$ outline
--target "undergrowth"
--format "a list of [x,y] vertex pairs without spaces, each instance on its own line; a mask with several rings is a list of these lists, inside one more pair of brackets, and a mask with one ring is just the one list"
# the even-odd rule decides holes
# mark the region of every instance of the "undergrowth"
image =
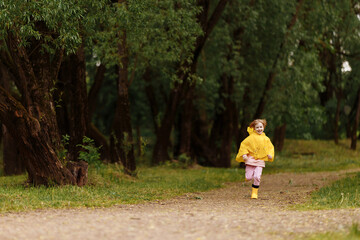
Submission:
[[138,169],[138,178],[130,177],[124,174],[121,168],[117,165],[108,165],[98,169],[90,169],[89,174],[89,181],[87,185],[83,187],[72,186],[52,187],[28,187],[23,184],[26,179],[26,175],[7,177],[0,177],[0,212],[19,211],[24,211],[36,209],[54,208],[106,207],[123,204],[141,203],[147,201],[155,201],[169,198],[191,192],[199,192],[222,187],[224,183],[238,181],[243,179],[243,170],[235,168],[229,169],[203,168],[192,169],[176,168],[172,166],[162,166],[151,168],[142,168]]
[[[233,167],[228,169],[199,167],[191,168],[181,161],[177,162],[172,162],[156,167],[147,167],[140,164],[137,170],[137,177],[130,177],[124,174],[122,168],[118,165],[93,165],[89,169],[89,181],[85,187],[70,186],[54,187],[33,187],[25,186],[26,175],[6,177],[0,177],[0,212],[15,211],[23,211],[42,208],[93,207],[104,207],[113,206],[118,204],[135,203],[165,199],[191,192],[205,191],[223,186],[224,183],[244,180],[244,169],[238,168],[238,163],[233,162]],[[334,171],[343,169],[360,168],[359,150],[353,151],[349,149],[350,141],[342,140],[338,146],[331,141],[309,140],[286,140],[283,153],[276,153],[274,163],[267,163],[264,174],[270,174],[280,172],[301,172]],[[306,204],[298,207],[304,209],[345,208],[359,207],[360,199],[360,174],[350,176],[312,194],[311,200]]]

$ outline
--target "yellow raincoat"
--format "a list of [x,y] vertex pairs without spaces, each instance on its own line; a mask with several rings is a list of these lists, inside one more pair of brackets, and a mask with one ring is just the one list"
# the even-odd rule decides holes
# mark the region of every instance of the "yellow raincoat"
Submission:
[[[242,155],[249,155],[253,157],[257,160],[270,161],[271,163],[274,159],[274,147],[270,139],[266,136],[264,132],[260,135],[252,128],[248,127],[247,132],[248,130],[249,136],[245,139],[243,140],[240,146],[238,153],[236,157],[236,161],[240,162],[244,162]],[[269,159],[267,155],[271,155],[273,159]]]

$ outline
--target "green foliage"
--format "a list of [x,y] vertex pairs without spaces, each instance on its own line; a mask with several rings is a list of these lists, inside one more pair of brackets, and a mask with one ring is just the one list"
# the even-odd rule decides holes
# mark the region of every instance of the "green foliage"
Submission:
[[146,147],[149,143],[148,139],[144,137],[140,136],[140,143],[141,145],[139,150],[140,152],[139,154],[141,157],[144,156],[144,155],[146,151]]
[[84,150],[79,151],[79,159],[87,162],[90,166],[94,166],[98,171],[102,166],[103,165],[100,159],[100,155],[99,150],[101,147],[96,147],[94,143],[94,140],[89,138],[85,136],[83,139],[83,143],[81,144],[76,145],[80,147]]
[[192,157],[189,157],[186,153],[182,153],[184,154],[179,155],[178,160],[186,166],[188,166],[192,164],[193,162],[191,158]]
[[99,18],[104,15],[100,12],[104,8],[107,1],[103,0],[83,0],[74,2],[69,0],[61,1],[48,0],[36,1],[9,0],[0,2],[0,36],[5,38],[8,32],[10,32],[19,39],[19,44],[25,46],[34,38],[41,41],[41,48],[53,54],[55,49],[64,49],[69,53],[75,52],[77,48],[82,41],[82,36],[91,32]]
[[[101,162],[99,150],[102,147],[96,147],[93,139],[90,138],[85,136],[83,139],[82,144],[78,144],[77,146],[82,148],[83,149],[79,151],[79,155],[77,159],[85,161],[91,166],[93,166],[98,170],[103,166],[102,162]],[[68,153],[68,149],[67,148],[69,144],[70,136],[66,134],[62,136],[62,147],[58,152],[57,154],[60,160],[64,162],[64,165],[66,165],[65,161]]]
[[[305,51],[301,49],[295,49],[289,57],[284,60],[289,62],[284,71],[280,72],[276,77],[274,86],[269,95],[269,104],[265,112],[265,115],[271,124],[275,127],[285,122],[288,124],[287,129],[287,136],[290,138],[295,138],[310,139],[314,134],[319,138],[324,137],[328,137],[329,131],[322,132],[323,126],[328,120],[325,112],[325,108],[321,106],[318,94],[323,88],[321,83],[322,79],[323,71],[318,60],[317,53],[312,51]],[[312,70],[310,71],[303,71],[306,69]]]
[[130,152],[133,147],[134,142],[132,141],[134,140],[130,140],[129,135],[127,132],[124,132],[123,138],[122,141],[122,145],[123,151],[124,151],[126,156],[127,156],[129,152]]
[[132,56],[139,59],[141,64],[157,66],[160,63],[176,62],[188,58],[197,36],[201,33],[195,18],[200,9],[197,8],[194,0],[179,0],[176,4],[171,0],[156,1],[148,0],[139,1],[131,0],[123,4],[114,4],[110,9],[111,11],[102,30],[97,33],[99,41],[94,50],[96,55],[106,64],[112,65],[118,63],[121,56],[117,56],[118,46],[120,39],[116,36],[126,33],[126,39],[130,54]]
[[177,160],[173,160],[169,162],[165,162],[164,165],[168,167],[177,168],[189,169],[190,168],[199,166],[194,162],[194,160],[185,153],[182,154],[180,154],[177,158]]
[[152,201],[166,199],[187,193],[205,191],[222,187],[225,182],[231,182],[243,179],[243,170],[233,169],[216,169],[212,168],[188,169],[179,169],[165,166],[153,168],[140,168],[137,178],[129,177],[123,173],[118,165],[109,165],[102,168],[98,171],[94,169],[89,169],[89,182],[87,186],[81,187],[72,186],[54,187],[26,187],[22,184],[25,180],[27,176],[5,177],[0,177],[0,212],[17,211],[25,211],[37,209],[52,208],[104,207],[114,206],[119,204],[142,203],[146,201]]
[[[66,134],[62,136],[62,140],[61,149],[58,150],[57,153],[58,158],[64,163],[65,160],[66,162],[67,152],[68,154],[67,145],[69,144],[70,136]],[[65,163],[64,165],[66,165]]]
[[[160,111],[165,104],[163,97],[169,93],[173,81],[177,80],[176,75],[177,70],[174,66],[189,59],[196,39],[201,34],[201,29],[196,19],[196,15],[200,10],[196,5],[196,1],[192,0],[164,0],[160,1],[146,0],[141,1],[131,0],[125,5],[114,4],[108,7],[107,19],[101,24],[101,28],[91,36],[97,44],[87,46],[87,53],[89,60],[87,65],[89,70],[94,73],[94,67],[100,63],[106,65],[107,71],[102,90],[99,94],[99,105],[103,108],[98,108],[94,116],[94,121],[101,131],[109,135],[114,107],[116,103],[116,83],[117,79],[115,66],[119,64],[121,56],[117,53],[121,34],[126,34],[126,42],[129,58],[129,75],[134,74],[134,79],[129,90],[131,105],[131,118],[134,126],[140,125],[143,131],[149,132],[152,128],[150,107],[143,88],[149,84],[153,85],[158,102]],[[145,83],[143,79],[146,68],[151,70],[151,83]],[[94,74],[89,78],[89,85],[93,84]]]

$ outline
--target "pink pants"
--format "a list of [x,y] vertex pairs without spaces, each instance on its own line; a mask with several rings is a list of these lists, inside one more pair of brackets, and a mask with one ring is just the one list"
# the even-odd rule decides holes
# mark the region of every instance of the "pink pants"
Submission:
[[254,166],[248,165],[246,165],[245,172],[245,178],[249,181],[254,180],[254,185],[259,186],[260,184],[261,177],[262,173],[263,167]]

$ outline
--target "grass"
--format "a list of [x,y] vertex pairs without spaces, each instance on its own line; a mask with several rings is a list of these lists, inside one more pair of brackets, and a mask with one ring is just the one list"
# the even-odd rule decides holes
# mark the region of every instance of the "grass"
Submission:
[[298,209],[310,210],[313,209],[324,209],[347,208],[356,208],[360,207],[360,172],[359,172],[353,176],[345,178],[335,182],[329,186],[321,188],[321,189],[311,194],[311,199],[307,203],[297,206]]
[[[315,140],[310,141],[306,140],[287,140],[283,151],[273,163],[267,165],[266,170],[267,173],[285,172],[306,172],[329,171],[336,171],[346,169],[360,169],[360,149],[355,151],[350,149],[350,140],[341,140],[338,146],[333,141]],[[307,203],[296,206],[295,208],[301,210],[323,209],[346,208],[351,208],[360,207],[360,173],[357,173],[335,182],[329,186],[320,189],[312,193],[311,198]]]
[[[224,183],[244,180],[244,169],[237,168],[238,163],[233,162],[233,167],[229,169],[199,167],[195,169],[184,169],[181,165],[172,164],[156,167],[138,167],[138,178],[133,178],[125,176],[118,165],[110,165],[103,167],[98,171],[89,170],[89,183],[84,187],[69,186],[57,187],[27,187],[23,185],[26,179],[26,175],[7,177],[0,177],[0,212],[21,211],[48,208],[107,207],[119,204],[138,203],[165,199],[191,192],[199,192],[222,187]],[[349,149],[350,144],[349,140],[342,140],[339,145],[335,145],[332,141],[308,140],[286,140],[283,153],[276,154],[275,162],[266,165],[264,174],[270,174],[280,172],[302,172],[333,171],[360,167],[360,150],[354,151]],[[306,204],[298,207],[304,209],[345,208],[359,207],[360,199],[360,175],[358,174],[337,182],[312,194],[311,200]]]
[[133,178],[125,176],[116,164],[103,167],[98,173],[94,170],[90,171],[88,185],[84,187],[69,186],[57,187],[25,187],[23,184],[26,179],[26,175],[11,177],[0,177],[0,212],[19,211],[23,211],[48,208],[70,208],[93,207],[107,207],[122,204],[141,203],[147,201],[153,201],[165,199],[191,192],[199,192],[222,187],[225,182],[232,182],[242,180],[244,175],[242,169],[223,169],[209,168],[187,169],[178,168],[171,166],[163,166],[151,168],[142,168],[138,170],[138,178]]
[[332,232],[320,233],[302,236],[294,239],[303,240],[301,239],[312,240],[335,240],[333,239],[340,240],[356,240],[360,239],[360,229],[358,224],[354,223],[349,229],[348,231],[338,232]]
[[323,140],[285,140],[284,150],[279,154],[275,154],[275,162],[267,164],[265,171],[267,173],[290,172],[306,172],[329,171],[335,171],[345,169],[356,168],[360,168],[360,151],[359,149],[355,151],[350,149],[350,140],[345,139],[340,141],[340,142],[337,146],[333,141]]

